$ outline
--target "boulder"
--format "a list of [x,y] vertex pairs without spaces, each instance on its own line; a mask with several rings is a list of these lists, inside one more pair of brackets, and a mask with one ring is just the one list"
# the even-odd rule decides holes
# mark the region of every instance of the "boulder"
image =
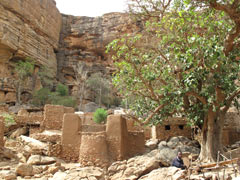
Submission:
[[37,155],[34,155],[30,156],[27,162],[28,164],[35,165],[47,165],[52,164],[56,162],[56,159],[52,157],[43,156]]
[[85,104],[84,108],[84,112],[95,112],[98,107],[99,109],[99,106],[95,103],[94,102],[90,102],[90,103]]
[[17,177],[15,173],[15,172],[8,170],[1,170],[0,173],[0,179],[9,180],[15,180]]
[[52,180],[66,180],[67,173],[63,172],[58,172],[54,174],[53,178],[50,179]]
[[28,176],[32,176],[34,174],[33,167],[32,165],[24,163],[20,164],[19,164],[16,169],[16,174],[21,176],[23,177]]
[[31,138],[33,138],[40,141],[44,142],[48,142],[55,143],[61,142],[61,140],[62,132],[58,130],[46,130],[40,133],[36,133],[31,135]]
[[27,134],[28,130],[27,127],[23,127],[19,128],[13,132],[10,136],[10,138],[16,138],[22,135]]
[[21,143],[22,142],[23,145],[26,145],[30,147],[31,153],[32,154],[38,154],[42,155],[43,154],[47,155],[47,153],[49,149],[49,148],[48,144],[42,142],[38,140],[25,136],[21,135],[18,139]]
[[170,167],[166,168],[162,168],[151,171],[149,174],[143,176],[138,180],[184,180],[186,175],[186,171],[185,170],[181,170],[175,167]]
[[147,147],[151,149],[151,150],[155,149],[158,145],[158,139],[151,139],[147,141],[145,145]]
[[170,164],[171,164],[172,160],[176,157],[178,151],[191,153],[192,154],[199,154],[200,152],[199,144],[196,143],[196,141],[193,141],[187,138],[182,136],[177,136],[179,137],[172,137],[168,142],[164,141],[161,141],[158,146],[159,151],[158,158],[163,160],[163,159]]
[[146,155],[134,157],[130,159],[127,161],[118,161],[114,163],[108,168],[108,172],[110,175],[111,180],[115,180],[120,179],[125,180],[123,179],[130,180],[135,180],[139,178],[141,176],[145,174],[147,174],[153,170],[159,168],[159,162],[156,158],[151,156],[150,154],[146,154]]

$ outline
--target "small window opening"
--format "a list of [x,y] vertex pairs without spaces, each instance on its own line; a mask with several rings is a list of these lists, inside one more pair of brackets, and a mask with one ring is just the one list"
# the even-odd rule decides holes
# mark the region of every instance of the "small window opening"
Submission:
[[179,125],[179,129],[183,130],[184,129],[184,125]]
[[170,125],[165,125],[165,130],[170,130],[170,128],[171,130]]

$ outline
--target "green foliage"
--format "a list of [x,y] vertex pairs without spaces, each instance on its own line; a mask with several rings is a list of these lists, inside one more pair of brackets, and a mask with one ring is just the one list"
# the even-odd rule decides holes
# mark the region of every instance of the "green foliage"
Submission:
[[[186,1],[176,0],[166,8],[166,13],[155,15],[162,10],[152,12],[152,18],[148,18],[149,13],[144,13],[146,9],[142,9],[138,12],[142,19],[147,19],[143,30],[137,34],[133,35],[128,34],[111,42],[107,48],[113,55],[117,71],[114,75],[113,82],[125,99],[129,99],[130,107],[135,110],[136,115],[144,119],[158,107],[162,106],[161,110],[156,112],[149,123],[156,123],[169,116],[176,115],[180,115],[188,117],[193,124],[201,125],[209,110],[213,109],[214,112],[219,112],[223,109],[228,107],[233,96],[239,92],[239,86],[235,82],[239,80],[240,61],[236,59],[240,54],[239,46],[232,50],[226,53],[226,38],[234,27],[234,23],[228,18],[224,12],[219,11],[209,8],[201,8]],[[143,3],[145,7],[151,7],[151,3],[156,3],[156,8],[161,9],[162,1],[147,1],[141,0],[137,3]],[[235,42],[240,41],[236,39]]]
[[18,76],[20,80],[24,80],[27,76],[31,76],[33,72],[34,68],[34,62],[31,60],[27,59],[26,61],[21,61],[23,60],[18,61],[16,64],[15,70],[18,75]]
[[15,116],[13,114],[5,113],[1,114],[2,117],[3,115],[5,122],[5,126],[8,127],[14,124],[15,124],[15,118],[14,120]]
[[102,108],[98,108],[95,112],[93,116],[94,123],[95,122],[99,124],[105,122],[106,122],[107,116],[107,111],[106,110]]
[[49,98],[51,95],[51,91],[47,88],[42,88],[39,90],[34,92],[33,94],[33,98],[32,103],[37,106],[43,106],[49,102]]
[[76,99],[74,97],[70,96],[61,96],[57,93],[59,92],[53,92],[52,94],[51,92],[50,99],[51,104],[57,105],[61,105],[69,107],[76,107]]
[[102,73],[95,73],[90,76],[91,77],[87,80],[87,84],[90,89],[96,94],[95,102],[98,103],[99,103],[99,105],[103,104],[108,106],[111,100],[111,93],[110,95],[111,90],[110,83],[108,79],[103,77]]
[[[42,88],[39,90],[35,92],[34,91],[33,99],[32,103],[37,106],[43,106],[48,103],[51,104],[57,105],[61,105],[69,107],[76,107],[76,104],[77,102],[75,98],[71,96],[67,96],[67,95],[62,96],[60,92],[62,92],[62,94],[65,94],[66,92],[66,86],[61,86],[60,90],[55,92],[51,92],[48,88]],[[65,88],[62,88],[63,87]]]
[[60,83],[59,83],[56,88],[56,92],[61,96],[65,96],[69,95],[68,88],[67,86]]
[[43,86],[44,87],[48,87],[46,88],[52,89],[53,85],[54,73],[52,70],[45,66],[41,66],[38,72],[38,76],[40,77],[41,83]]
[[17,75],[17,80],[14,82],[15,88],[16,86],[17,104],[21,104],[21,97],[23,84],[24,84],[28,77],[32,77],[32,76],[34,69],[34,62],[28,58],[24,61],[21,60],[17,62],[15,67],[15,71]]

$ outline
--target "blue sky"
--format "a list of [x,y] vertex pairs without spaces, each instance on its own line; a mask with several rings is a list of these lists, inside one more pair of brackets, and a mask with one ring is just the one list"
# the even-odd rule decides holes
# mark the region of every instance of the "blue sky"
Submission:
[[68,14],[78,16],[88,16],[93,17],[100,16],[106,13],[113,12],[124,12],[126,8],[126,0],[55,0],[57,4],[57,6],[60,12],[64,14]]

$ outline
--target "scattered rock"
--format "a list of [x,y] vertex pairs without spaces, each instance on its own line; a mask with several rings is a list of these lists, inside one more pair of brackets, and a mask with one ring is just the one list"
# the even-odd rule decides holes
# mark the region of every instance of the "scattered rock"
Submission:
[[27,162],[28,164],[35,165],[47,165],[52,164],[56,162],[56,159],[52,157],[43,156],[37,155],[34,155],[30,156]]
[[[52,180],[65,180],[67,175],[66,173],[62,172],[58,172],[54,174],[53,178],[49,179]],[[79,177],[79,179],[80,179],[80,178]]]
[[33,170],[33,166],[29,164],[23,163],[24,164],[19,164],[16,169],[16,174],[22,176],[23,177],[28,176],[32,176],[34,174]]
[[47,155],[47,153],[49,149],[47,144],[35,139],[25,136],[21,135],[18,139],[20,139],[18,140],[24,144],[24,145],[28,145],[29,146],[31,150],[31,154],[38,154],[42,155],[43,154]]
[[151,139],[147,141],[145,145],[146,146],[152,150],[156,148],[158,144],[158,139]]
[[22,127],[20,128],[19,128],[13,132],[10,136],[10,138],[16,138],[22,135],[28,134],[27,133],[28,131],[27,127]]
[[1,170],[0,173],[0,178],[4,179],[5,180],[15,180],[16,179],[16,175],[15,172],[7,170]]

